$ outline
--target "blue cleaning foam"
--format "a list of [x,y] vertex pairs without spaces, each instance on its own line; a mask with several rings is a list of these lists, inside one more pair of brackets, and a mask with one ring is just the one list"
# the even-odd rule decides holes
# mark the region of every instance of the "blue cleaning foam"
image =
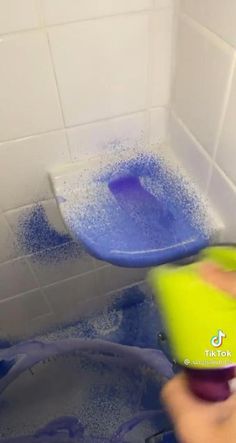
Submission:
[[205,228],[206,211],[195,191],[191,190],[191,186],[181,174],[168,168],[164,160],[151,153],[145,152],[125,160],[117,157],[103,167],[97,162],[78,165],[78,172],[73,165],[72,175],[67,171],[53,182],[58,202],[64,221],[72,235],[77,241],[81,241],[89,252],[97,258],[117,265],[129,267],[145,267],[159,264],[183,258],[194,254],[209,244],[210,235]]

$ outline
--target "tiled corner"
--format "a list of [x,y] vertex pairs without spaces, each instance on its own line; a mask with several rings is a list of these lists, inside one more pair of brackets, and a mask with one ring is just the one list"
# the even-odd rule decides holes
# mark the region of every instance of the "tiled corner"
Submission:
[[236,184],[236,132],[235,128],[236,104],[236,69],[235,67],[230,93],[228,104],[226,112],[222,131],[218,148],[216,155],[216,160],[219,165],[224,171],[229,178]]
[[169,110],[167,108],[161,107],[159,108],[154,108],[150,109],[149,114],[150,122],[150,126],[149,143],[152,144],[160,144],[164,142],[166,142],[167,138],[168,130]]
[[208,155],[202,147],[190,132],[176,116],[172,112],[170,120],[170,138],[171,146],[173,150],[179,161],[183,166],[192,180],[196,183],[203,193],[205,193],[208,182],[210,175],[212,162]]
[[41,316],[46,315],[50,312],[49,306],[40,290],[34,290],[10,299],[0,302],[0,327],[4,332],[8,334],[13,338],[19,339],[19,337],[27,335],[29,331],[30,323],[33,319]]
[[63,124],[56,85],[54,77],[46,35],[43,31],[31,31],[29,32],[9,35],[1,38],[0,45],[1,70],[0,71],[0,113],[1,117],[0,126],[0,141],[9,140],[61,128]]
[[70,242],[46,251],[45,250],[27,258],[27,261],[30,265],[38,279],[41,286],[45,286],[63,280],[82,274],[94,269],[94,265],[93,258],[85,252],[82,246],[77,243]]
[[229,43],[236,46],[236,29],[235,25],[236,9],[236,4],[234,0],[221,1],[209,0],[181,0],[181,8],[183,12],[189,15],[206,27],[220,36]]
[[5,263],[0,265],[0,300],[6,299],[14,296],[20,293],[23,293],[37,288],[38,284],[24,258],[20,258]]
[[173,16],[173,8],[166,8],[160,10],[154,11],[150,18],[150,25],[151,29],[150,36],[150,82],[149,86],[150,90],[150,102],[152,107],[165,106],[169,104],[170,96],[171,77],[172,59],[172,38]]
[[210,183],[208,194],[209,199],[215,209],[218,213],[225,226],[225,230],[223,232],[221,241],[236,242],[236,226],[235,222],[236,218],[236,188],[229,180],[220,169],[216,166],[213,171],[212,177]]
[[51,168],[69,162],[70,158],[66,138],[64,132],[54,132],[51,133],[0,144],[1,183],[0,190],[0,205],[5,211],[27,205],[35,202],[53,197],[48,175]]
[[49,35],[53,58],[61,96],[66,125],[71,126],[142,110],[146,107],[147,91],[148,36],[148,14],[131,15],[112,17],[65,25],[49,29]]
[[89,19],[109,15],[140,11],[151,8],[152,4],[152,0],[98,0],[70,0],[68,3],[68,0],[41,0],[46,23],[49,25]]
[[29,255],[44,249],[59,246],[72,240],[65,226],[55,200],[50,200],[43,202],[39,202],[38,204],[29,206],[6,212],[5,215],[10,226],[17,240],[17,247],[19,255]]
[[0,234],[1,232],[0,239],[0,263],[8,261],[17,257],[17,253],[15,240],[12,232],[8,224],[4,215],[0,215]]
[[111,291],[117,290],[143,280],[146,278],[147,273],[147,269],[143,268],[127,268],[112,266],[108,266],[98,270],[96,273],[97,286],[100,290],[100,294],[103,295]]
[[0,11],[1,9],[0,18],[0,34],[3,34],[23,30],[35,28],[40,25],[40,16],[38,6],[38,0],[0,0]]
[[101,153],[107,148],[111,147],[114,148],[117,144],[117,148],[121,145],[128,148],[136,146],[145,146],[148,142],[148,118],[147,113],[143,112],[133,114],[126,116],[95,123],[75,127],[68,130],[68,136],[72,158],[75,161],[79,161],[82,157]]
[[191,131],[205,149],[211,154],[214,152],[227,87],[233,63],[233,50],[216,36],[196,25],[190,20],[181,18],[179,26],[176,73],[174,97],[174,110],[184,123]]
[[44,288],[45,293],[48,301],[53,311],[61,318],[69,318],[77,312],[79,304],[97,296],[101,294],[98,291],[97,284],[94,272],[90,272],[55,284]]

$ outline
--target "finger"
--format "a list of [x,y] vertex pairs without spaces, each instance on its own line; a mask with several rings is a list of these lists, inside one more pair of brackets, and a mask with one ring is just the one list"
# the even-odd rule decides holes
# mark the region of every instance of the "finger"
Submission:
[[187,379],[184,373],[176,376],[169,382],[165,386],[162,392],[162,398],[173,421],[176,422],[183,416],[184,416],[194,409],[200,407],[206,403],[199,399],[190,391]]
[[228,293],[234,297],[236,297],[236,272],[226,271],[218,265],[208,262],[201,265],[199,269],[200,274],[205,281],[213,285],[219,289],[224,291]]

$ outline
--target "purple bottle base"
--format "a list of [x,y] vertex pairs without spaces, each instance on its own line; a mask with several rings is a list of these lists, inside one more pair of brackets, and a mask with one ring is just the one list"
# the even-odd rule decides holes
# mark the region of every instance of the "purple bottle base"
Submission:
[[226,400],[231,394],[229,385],[229,381],[235,376],[235,367],[227,367],[229,368],[215,369],[207,369],[197,370],[199,369],[184,368],[187,375],[192,392],[198,397],[206,401],[217,402]]

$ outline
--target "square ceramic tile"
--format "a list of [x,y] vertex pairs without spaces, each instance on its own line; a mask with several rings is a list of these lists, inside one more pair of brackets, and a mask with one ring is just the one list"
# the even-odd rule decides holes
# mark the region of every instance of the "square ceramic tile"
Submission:
[[48,176],[49,170],[57,165],[68,163],[70,160],[69,151],[64,133],[57,132],[19,140],[0,144],[1,183],[0,190],[0,204],[4,210],[12,209],[38,201],[49,198],[53,196]]
[[94,269],[94,265],[92,257],[86,253],[82,246],[77,243],[70,242],[46,251],[45,250],[27,258],[27,260],[42,286],[47,285],[79,275]]
[[183,166],[190,177],[199,187],[201,191],[205,193],[211,169],[211,160],[208,156],[205,151],[202,147],[188,130],[184,126],[182,122],[176,118],[175,114],[172,114],[170,122],[171,146],[178,160]]
[[17,259],[0,265],[0,300],[8,298],[24,292],[29,291],[38,287],[37,281],[35,279],[28,265],[24,259]]
[[147,274],[147,269],[131,268],[125,268],[113,266],[109,266],[98,270],[96,273],[97,285],[100,291],[101,295],[104,295],[109,292],[117,290],[135,283],[144,280]]
[[144,10],[150,8],[152,4],[152,0],[98,0],[47,0],[41,0],[43,8],[46,23],[51,24],[66,23],[72,21],[82,20],[109,15]]
[[146,105],[147,93],[148,34],[148,14],[140,14],[106,18],[99,20],[95,20],[67,25],[50,29],[49,34],[52,51],[61,97],[67,127],[75,125],[133,112],[144,109]]
[[29,29],[38,27],[40,24],[40,15],[38,5],[38,0],[0,0],[0,34]]
[[210,183],[208,195],[211,203],[213,207],[218,213],[225,226],[222,236],[222,241],[236,242],[236,222],[235,224],[236,216],[236,188],[227,178],[220,170],[219,168],[215,167],[213,173]]
[[207,150],[211,154],[213,153],[219,127],[228,82],[233,60],[233,50],[218,38],[207,31],[205,31],[187,20],[181,20],[179,26],[179,31],[177,47],[177,56],[176,73],[174,97],[174,108],[176,112],[193,134]]
[[39,316],[45,315],[49,313],[50,309],[43,295],[40,290],[35,290],[22,295],[15,297],[8,300],[4,300],[0,302],[0,326],[2,329],[4,331],[12,337],[19,338],[28,334],[30,323],[33,319]]
[[1,61],[0,80],[0,141],[8,140],[51,130],[61,128],[63,124],[55,80],[54,77],[46,35],[43,31],[34,31],[30,32],[4,36],[0,41],[0,57]]
[[86,301],[99,295],[96,285],[95,272],[90,272],[74,278],[72,278],[64,281],[44,288],[45,293],[49,303],[53,311],[57,315],[66,319],[76,314],[79,304]]
[[169,7],[173,7],[174,9],[174,4],[175,0],[154,0],[154,6],[157,10],[158,9]]
[[[16,210],[7,212],[5,215],[17,240],[18,253],[21,255],[30,255],[46,249],[49,249],[61,246],[72,241],[72,239],[67,230],[64,224],[55,200],[51,200]],[[45,254],[45,259],[48,257]]]
[[225,117],[222,131],[218,148],[216,156],[216,160],[219,165],[224,171],[229,178],[236,184],[236,135],[235,126],[236,104],[236,67],[234,70],[234,74],[228,103]]
[[208,28],[212,31],[219,35],[228,42],[236,47],[236,29],[235,25],[236,9],[236,4],[234,0],[217,1],[213,0],[181,0],[181,8],[184,13],[188,14],[195,19]]
[[165,108],[153,108],[149,111],[150,125],[150,143],[152,144],[161,143],[165,142],[167,138],[168,122],[169,113],[167,109]]
[[173,10],[170,8],[158,10],[151,16],[150,53],[151,60],[150,61],[150,98],[151,106],[156,107],[161,106],[165,106],[169,103],[170,97],[171,78],[172,58],[172,41],[173,19]]
[[86,125],[75,127],[68,130],[68,135],[72,157],[74,161],[80,160],[84,156],[101,153],[108,147],[114,148],[117,144],[117,147],[121,146],[129,148],[137,145],[141,147],[146,145],[148,142],[148,126],[147,128],[148,119],[147,114],[143,112],[127,116]]
[[15,240],[12,232],[8,224],[4,215],[0,215],[0,262],[4,262],[17,257],[18,254]]

